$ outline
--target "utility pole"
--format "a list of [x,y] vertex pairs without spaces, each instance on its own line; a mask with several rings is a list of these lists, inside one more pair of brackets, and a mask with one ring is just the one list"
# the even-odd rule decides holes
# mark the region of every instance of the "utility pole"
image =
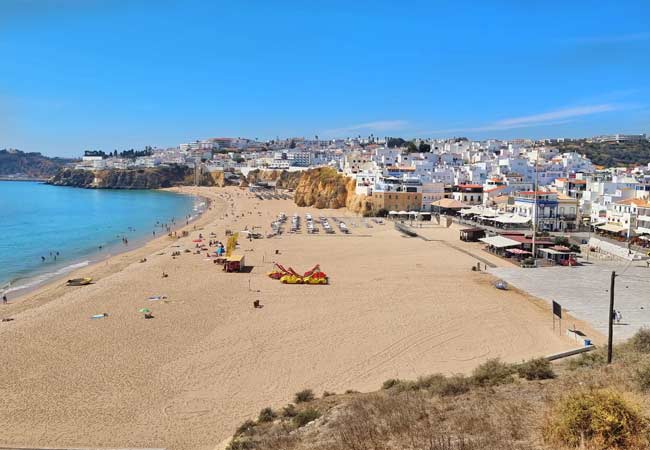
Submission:
[[610,294],[609,316],[608,339],[607,365],[608,364],[612,363],[613,338],[613,332],[614,310],[614,295],[616,272],[612,271],[611,275]]
[[536,240],[537,226],[538,206],[537,202],[538,196],[538,168],[539,150],[536,150],[535,169],[535,179],[533,197],[534,195],[533,221],[532,251],[532,255],[534,264],[534,267],[536,267]]

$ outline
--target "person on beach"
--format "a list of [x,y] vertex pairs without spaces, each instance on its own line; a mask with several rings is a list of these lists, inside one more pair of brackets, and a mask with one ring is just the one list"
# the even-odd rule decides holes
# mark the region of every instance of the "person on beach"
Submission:
[[8,302],[7,295],[5,294],[3,294],[2,300],[3,304],[7,304]]
[[45,262],[46,258],[43,256],[41,256],[42,262]]

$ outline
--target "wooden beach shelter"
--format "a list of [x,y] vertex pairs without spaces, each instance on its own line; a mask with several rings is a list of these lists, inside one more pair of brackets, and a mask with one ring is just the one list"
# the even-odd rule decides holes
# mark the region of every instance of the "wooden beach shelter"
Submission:
[[224,266],[224,271],[229,272],[239,272],[243,270],[245,266],[244,255],[232,255],[227,257]]

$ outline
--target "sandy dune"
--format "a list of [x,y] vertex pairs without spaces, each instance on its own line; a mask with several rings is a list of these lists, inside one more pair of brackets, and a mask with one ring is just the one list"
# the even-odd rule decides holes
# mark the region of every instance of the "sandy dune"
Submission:
[[[163,447],[175,450],[212,449],[242,421],[266,406],[286,404],[297,390],[308,387],[317,391],[372,390],[389,377],[411,377],[434,372],[467,372],[484,359],[500,356],[509,361],[571,349],[573,343],[551,333],[548,312],[522,294],[495,290],[490,274],[469,271],[477,260],[447,245],[445,240],[460,246],[456,231],[442,228],[426,230],[432,241],[401,237],[391,225],[363,227],[359,218],[349,218],[352,235],[317,236],[284,234],[281,238],[241,241],[241,251],[255,268],[250,274],[226,274],[203,256],[187,254],[172,260],[171,251],[192,247],[199,230],[176,242],[165,238],[80,272],[98,277],[97,283],[83,288],[46,287],[20,301],[0,309],[0,316],[16,318],[13,322],[0,324],[0,445]],[[237,189],[197,189],[216,201],[201,221],[203,235],[213,231],[225,242],[224,230],[261,225],[266,233],[272,218],[279,212],[343,217],[344,211],[309,211],[282,200],[259,202]],[[286,286],[264,276],[274,259],[303,272],[318,262],[331,278],[331,286]],[[137,309],[150,307],[156,319],[144,320]],[[150,295],[167,295],[167,301],[149,302]],[[91,314],[109,313],[106,319],[90,320]],[[254,299],[262,300],[263,309],[252,309]],[[225,195],[234,198],[234,211]],[[147,263],[136,262],[147,254]],[[160,278],[164,270],[170,278]]]

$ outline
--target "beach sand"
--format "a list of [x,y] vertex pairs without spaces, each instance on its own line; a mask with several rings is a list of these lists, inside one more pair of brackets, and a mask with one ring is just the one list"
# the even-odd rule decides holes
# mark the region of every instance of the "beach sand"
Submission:
[[[212,207],[188,229],[202,228],[181,239],[159,238],[138,249],[80,270],[74,276],[92,276],[97,282],[85,287],[67,287],[55,282],[0,308],[0,317],[13,317],[14,321],[0,324],[0,445],[28,446],[161,447],[175,450],[210,449],[232,434],[237,425],[266,406],[279,407],[291,401],[295,391],[309,387],[315,391],[376,390],[386,378],[414,378],[424,374],[468,372],[485,359],[497,356],[512,362],[574,348],[575,344],[553,332],[548,307],[520,292],[495,290],[491,274],[469,270],[478,260],[451,245],[503,265],[507,263],[486,254],[478,246],[459,242],[457,229],[427,228],[428,241],[401,236],[390,224],[366,227],[347,211],[298,208],[289,200],[261,201],[236,188],[179,188],[183,191],[213,198]],[[352,234],[286,235],[277,238],[248,241],[241,236],[239,251],[253,268],[250,273],[227,274],[202,255],[184,253],[172,260],[172,251],[194,248],[193,238],[213,232],[225,243],[225,229],[237,231],[257,225],[267,234],[272,220],[280,212],[345,217]],[[318,262],[331,279],[329,286],[285,285],[266,276],[274,260],[303,272]],[[150,307],[155,318],[146,321],[137,309]],[[166,300],[151,302],[146,298],[153,295],[166,295]],[[109,313],[107,318],[91,320],[93,314]],[[252,302],[259,299],[264,308],[252,309]]]

